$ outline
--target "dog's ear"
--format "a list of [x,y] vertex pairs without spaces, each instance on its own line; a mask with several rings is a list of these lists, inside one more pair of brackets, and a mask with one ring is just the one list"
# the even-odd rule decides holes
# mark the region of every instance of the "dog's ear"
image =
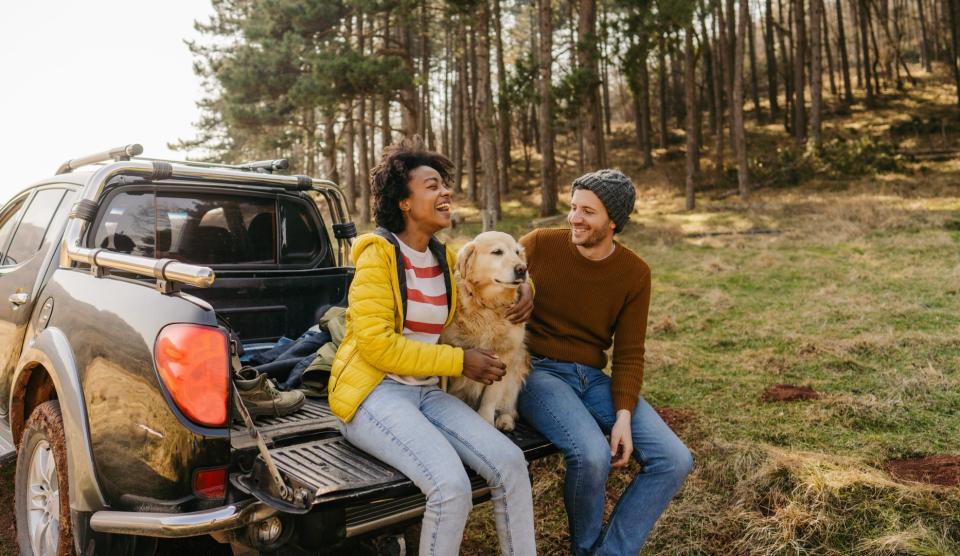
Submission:
[[460,249],[457,258],[457,268],[458,274],[461,278],[465,278],[469,269],[469,266],[475,250],[476,245],[472,240]]
[[525,249],[521,243],[517,242],[516,245],[518,251],[518,255],[519,257],[523,262],[525,265],[528,261],[527,260]]

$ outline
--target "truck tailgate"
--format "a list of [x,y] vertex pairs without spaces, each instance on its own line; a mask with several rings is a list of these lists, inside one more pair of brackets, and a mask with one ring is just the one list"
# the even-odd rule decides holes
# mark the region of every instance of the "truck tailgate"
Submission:
[[[303,514],[317,505],[347,507],[348,515],[358,511],[349,507],[363,504],[366,509],[360,513],[373,519],[376,507],[384,511],[403,508],[406,513],[422,511],[423,497],[418,488],[397,470],[350,445],[336,430],[334,417],[330,415],[326,401],[310,400],[303,410],[283,420],[264,420],[264,428],[257,422],[261,434],[275,444],[268,452],[281,475],[296,495],[285,500],[280,498],[274,486],[262,456],[256,456],[250,474],[234,475],[233,482],[242,490],[283,511]],[[555,447],[528,425],[521,423],[509,436],[524,452],[529,461],[556,451]],[[321,437],[282,445],[276,441],[306,427],[313,431],[323,430]],[[486,484],[469,469],[471,479],[475,484],[475,498],[485,495]]]

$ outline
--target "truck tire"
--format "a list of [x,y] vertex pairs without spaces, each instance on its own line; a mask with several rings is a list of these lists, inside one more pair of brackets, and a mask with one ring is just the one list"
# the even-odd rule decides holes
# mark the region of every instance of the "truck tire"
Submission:
[[15,513],[17,528],[17,539],[22,556],[67,556],[73,554],[73,539],[70,514],[67,457],[62,418],[58,401],[52,400],[43,403],[36,407],[26,423],[18,452],[15,480]]

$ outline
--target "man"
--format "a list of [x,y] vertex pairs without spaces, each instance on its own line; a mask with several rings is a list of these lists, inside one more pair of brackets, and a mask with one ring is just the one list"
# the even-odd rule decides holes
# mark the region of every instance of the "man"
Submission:
[[[567,466],[564,491],[573,554],[637,555],[654,524],[683,483],[693,464],[690,452],[640,394],[644,367],[644,345],[650,295],[650,269],[641,258],[614,240],[614,235],[622,231],[633,209],[636,195],[633,183],[621,171],[608,169],[586,174],[573,182],[570,212],[567,219],[572,229],[538,229],[521,238],[536,291],[532,315],[527,325],[527,344],[532,356],[532,370],[518,403],[521,415],[564,452]],[[632,454],[643,467],[621,496],[605,529],[603,525],[605,485],[611,468],[625,466]],[[612,375],[603,372],[607,362],[605,352],[613,344]]]

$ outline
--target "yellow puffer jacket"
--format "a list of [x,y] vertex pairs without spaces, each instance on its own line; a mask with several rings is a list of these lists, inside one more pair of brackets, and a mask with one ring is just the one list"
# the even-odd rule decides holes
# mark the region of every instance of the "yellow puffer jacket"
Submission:
[[[346,333],[332,366],[328,390],[331,410],[343,421],[349,422],[362,402],[388,373],[416,376],[458,376],[462,373],[464,351],[460,348],[439,344],[433,345],[406,339],[402,334],[404,318],[395,247],[386,238],[373,234],[365,234],[357,240],[350,253],[357,269],[348,294],[348,308],[346,318]],[[445,248],[450,287],[450,310],[445,326],[452,322],[457,305],[456,290],[452,273],[455,266],[455,255],[449,248]]]

